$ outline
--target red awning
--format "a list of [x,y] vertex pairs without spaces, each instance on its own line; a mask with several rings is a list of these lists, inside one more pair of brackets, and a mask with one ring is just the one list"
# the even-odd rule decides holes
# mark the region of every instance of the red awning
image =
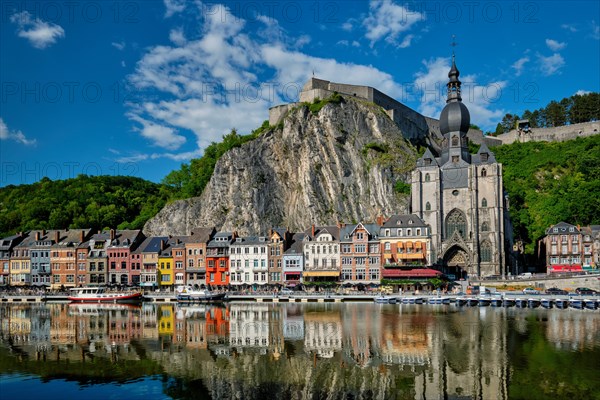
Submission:
[[439,271],[428,268],[416,268],[408,270],[402,269],[384,269],[382,274],[383,278],[432,278],[437,277],[443,274]]
[[548,271],[555,272],[563,272],[578,271],[582,271],[582,266],[580,265],[551,265],[553,266],[548,266]]

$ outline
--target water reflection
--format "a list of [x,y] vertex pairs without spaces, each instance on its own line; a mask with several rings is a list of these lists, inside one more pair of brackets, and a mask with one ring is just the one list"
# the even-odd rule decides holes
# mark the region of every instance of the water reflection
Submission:
[[598,357],[600,353],[600,313],[586,310],[532,310],[413,305],[339,304],[277,304],[243,303],[224,307],[200,305],[186,307],[168,304],[144,304],[140,306],[109,305],[29,304],[0,306],[0,374],[27,373],[46,379],[61,378],[87,384],[97,382],[126,382],[160,375],[165,396],[181,398],[191,397],[252,399],[257,398],[372,398],[391,399],[479,398],[484,399],[523,398],[596,398],[600,392]]

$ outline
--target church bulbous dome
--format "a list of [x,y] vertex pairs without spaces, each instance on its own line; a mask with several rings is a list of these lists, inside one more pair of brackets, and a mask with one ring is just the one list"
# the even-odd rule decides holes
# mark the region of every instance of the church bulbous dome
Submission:
[[457,131],[466,133],[469,129],[470,125],[470,114],[466,106],[460,101],[448,102],[441,113],[439,122],[440,126],[440,132],[444,135],[450,132],[457,132]]

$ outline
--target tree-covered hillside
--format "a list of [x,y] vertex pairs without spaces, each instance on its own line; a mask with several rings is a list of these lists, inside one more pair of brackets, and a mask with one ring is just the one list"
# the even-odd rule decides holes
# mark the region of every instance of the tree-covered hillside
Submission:
[[16,186],[12,185],[0,189],[0,235],[12,234],[16,232],[37,229],[92,228],[95,230],[111,227],[138,229],[150,218],[154,216],[165,204],[167,195],[161,185],[138,178],[121,176],[91,176],[81,175],[73,179],[53,181],[47,178],[33,184]]
[[526,245],[526,253],[533,254],[536,241],[543,236],[548,227],[561,221],[580,225],[600,224],[600,134],[589,137],[563,142],[539,142],[517,143],[493,148],[497,159],[504,167],[504,184],[510,198],[510,211],[515,233],[515,239],[522,239]]

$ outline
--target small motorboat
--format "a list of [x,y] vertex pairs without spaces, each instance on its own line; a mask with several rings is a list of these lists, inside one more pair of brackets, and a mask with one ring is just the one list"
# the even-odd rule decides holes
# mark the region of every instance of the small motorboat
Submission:
[[575,299],[571,298],[570,300],[569,298],[569,306],[576,309],[583,309],[584,307],[584,303],[582,299]]
[[467,305],[470,306],[477,306],[478,304],[478,299],[476,298],[468,298],[467,301]]
[[568,308],[569,305],[568,300],[564,299],[556,299],[554,300],[554,304],[557,308],[561,309],[565,309]]
[[526,299],[518,298],[516,299],[515,300],[515,305],[519,308],[527,308],[528,304],[528,302]]
[[552,300],[547,298],[542,298],[540,301],[541,306],[544,308],[549,309],[553,307]]
[[490,305],[492,301],[490,298],[486,297],[480,297],[478,300],[478,305],[481,307],[489,306]]
[[215,302],[224,301],[226,297],[226,293],[222,292],[212,292],[208,290],[198,289],[194,289],[190,286],[185,287],[177,287],[177,295],[176,297],[178,302]]
[[429,298],[427,302],[429,303],[427,304],[438,305],[442,304],[442,298],[438,297],[431,297],[433,298]]
[[506,297],[503,301],[503,306],[506,307],[512,307],[516,305],[516,301],[513,299],[508,299]]
[[463,306],[467,304],[467,298],[462,297],[458,297],[456,300],[456,305],[459,306]]
[[[378,296],[374,298],[374,302],[380,304],[387,304],[391,303],[392,298],[388,296]],[[395,304],[395,300],[394,298],[394,302]]]
[[527,301],[528,307],[532,308],[536,308],[540,306],[540,300],[538,299],[533,298],[529,298]]
[[594,310],[598,308],[598,305],[596,300],[592,299],[587,299],[585,300],[584,301],[584,307],[587,309]]
[[493,307],[501,307],[503,304],[503,299],[499,298],[494,298],[490,300],[492,308]]

